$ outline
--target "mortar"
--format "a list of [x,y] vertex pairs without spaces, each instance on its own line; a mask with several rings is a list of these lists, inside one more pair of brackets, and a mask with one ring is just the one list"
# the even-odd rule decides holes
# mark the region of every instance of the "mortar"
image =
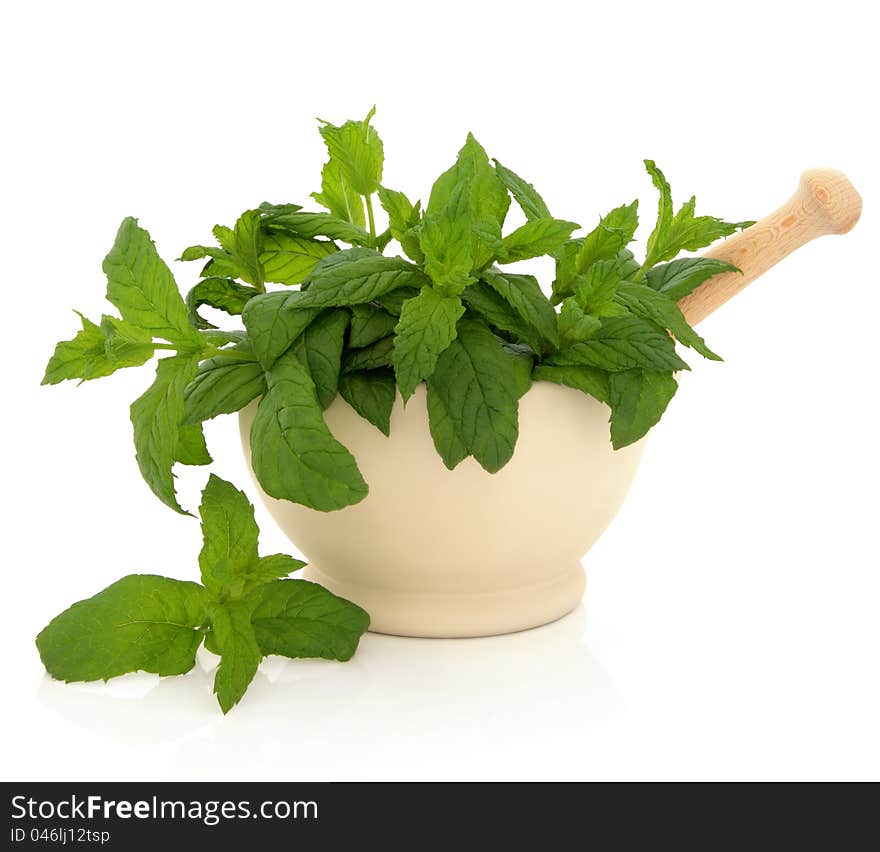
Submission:
[[[420,637],[468,637],[513,632],[550,622],[575,609],[584,594],[585,576],[580,560],[608,526],[624,499],[638,467],[645,439],[616,452],[610,445],[607,406],[575,390],[538,380],[519,402],[519,438],[511,461],[496,474],[488,474],[470,457],[450,472],[444,466],[430,438],[424,384],[404,406],[399,394],[391,415],[391,437],[385,437],[338,396],[324,414],[332,433],[353,453],[369,486],[369,495],[358,504],[327,514],[266,495],[254,480],[268,511],[309,562],[304,576],[361,605],[371,614],[371,631]],[[844,175],[828,168],[804,172],[796,194],[778,210],[705,254],[735,264],[742,272],[717,275],[678,303],[690,324],[695,325],[789,253],[820,235],[850,231],[860,216],[862,199]],[[240,412],[241,443],[250,464],[249,432],[256,410],[256,401]]]

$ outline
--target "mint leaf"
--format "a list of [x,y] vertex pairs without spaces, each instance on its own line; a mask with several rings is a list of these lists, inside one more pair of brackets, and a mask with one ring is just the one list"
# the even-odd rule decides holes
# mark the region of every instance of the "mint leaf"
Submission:
[[472,249],[474,237],[469,183],[460,183],[453,188],[446,203],[439,211],[427,211],[420,234],[420,247],[425,259],[425,271],[444,296],[457,296],[474,279],[470,274],[474,264]]
[[156,496],[175,511],[186,514],[176,500],[172,468],[180,453],[181,443],[179,428],[184,412],[184,389],[194,376],[198,366],[199,355],[178,355],[161,359],[157,365],[156,378],[150,388],[131,405],[130,414],[133,427],[137,463],[144,478]]
[[601,320],[596,316],[588,314],[578,303],[574,297],[569,297],[563,300],[557,319],[558,331],[561,345],[565,347],[575,343],[582,342],[594,336],[601,327]]
[[484,282],[479,281],[466,288],[462,295],[463,300],[471,311],[494,329],[507,333],[515,338],[517,342],[524,342],[537,351],[541,350],[543,345],[541,337],[535,328],[521,318],[520,314],[494,289]]
[[438,178],[432,188],[426,212],[426,218],[440,214],[450,201],[459,186],[466,192],[472,230],[471,246],[472,268],[483,268],[494,256],[493,241],[500,238],[501,230],[510,202],[508,194],[496,171],[489,162],[485,151],[472,134],[468,134],[466,142],[459,153],[455,164]]
[[224,356],[219,356],[202,362],[195,376],[184,388],[184,413],[181,423],[186,424],[199,423],[217,416],[238,411],[267,390],[263,368],[259,364],[248,361],[240,361]]
[[104,338],[105,353],[109,361],[114,364],[141,365],[153,356],[155,349],[151,335],[147,332],[125,321],[109,315],[103,315],[100,324],[100,328]]
[[322,408],[326,409],[337,396],[342,351],[349,320],[348,312],[343,310],[332,310],[324,313],[307,326],[295,345],[297,356],[308,370],[316,389],[317,396]]
[[226,590],[232,578],[243,578],[258,559],[258,541],[259,531],[255,520],[253,507],[244,493],[212,473],[203,492],[199,509],[203,539],[203,546],[199,556],[202,584],[215,595]]
[[632,241],[638,223],[638,199],[629,204],[614,209],[600,219],[599,225],[584,238],[578,251],[575,262],[578,274],[584,272],[594,263],[601,260],[611,260]]
[[[150,344],[126,345],[136,341],[126,336],[117,340],[108,348],[110,334],[116,335],[117,326],[111,326],[104,323],[114,318],[104,317],[101,328],[79,313],[82,329],[72,340],[59,342],[46,368],[42,384],[56,384],[69,379],[89,380],[109,375],[121,368],[141,365],[153,355],[154,347]],[[138,335],[129,324],[123,327]]]
[[446,467],[451,470],[471,454],[458,429],[458,425],[447,406],[447,394],[440,394],[429,381],[427,389],[427,408],[429,419],[429,428],[436,449]]
[[322,189],[320,193],[311,193],[312,198],[330,211],[331,215],[340,219],[354,224],[363,229],[366,223],[363,200],[347,179],[338,160],[331,158],[324,166],[322,170]]
[[92,597],[74,604],[50,622],[37,636],[36,643],[42,661],[51,676],[68,682],[102,680],[140,670],[161,675],[184,674],[194,666],[196,651],[204,635],[198,630],[207,620],[207,595],[200,585],[149,575],[130,575],[119,580]]
[[329,511],[359,502],[367,495],[367,488],[354,459],[345,447],[333,438],[324,421],[311,377],[294,352],[287,352],[279,358],[267,375],[268,391],[260,402],[251,430],[250,438],[253,469],[263,489],[271,496],[292,501],[322,511]]
[[[502,348],[501,343],[482,321],[464,318],[458,322],[458,336],[441,355],[428,383],[429,395],[437,398],[429,406],[429,418],[435,445],[446,463],[456,457],[455,449],[465,448],[491,474],[507,464],[513,452],[518,432],[518,405],[519,391],[516,369]],[[434,417],[439,415],[439,422],[434,422]]]
[[261,215],[259,210],[250,210],[243,213],[236,222],[231,235],[231,241],[218,235],[223,233],[218,225],[213,232],[226,250],[230,252],[238,267],[240,278],[262,290],[266,280],[260,259],[263,248],[263,234],[261,228]]
[[217,328],[199,315],[198,308],[205,305],[222,310],[231,315],[240,315],[248,301],[260,292],[252,286],[240,284],[230,278],[218,278],[214,277],[202,280],[189,291],[185,301],[189,314],[190,321],[196,328],[203,329]]
[[695,198],[691,197],[673,216],[673,205],[670,186],[663,173],[652,160],[644,160],[645,166],[660,194],[657,222],[647,242],[645,263],[642,268],[645,272],[659,262],[670,260],[683,250],[693,251],[705,247],[719,238],[728,236],[753,224],[753,222],[730,223],[708,216],[695,217]]
[[532,377],[534,381],[549,381],[575,389],[587,394],[604,403],[610,403],[609,375],[605,372],[595,368],[580,366],[565,366],[537,365],[534,370]]
[[371,241],[370,235],[364,228],[362,222],[354,223],[343,218],[321,212],[298,211],[289,212],[286,205],[271,205],[265,204],[260,207],[264,217],[264,222],[272,233],[279,229],[304,238],[326,237],[332,240],[339,240],[359,246],[367,246]]
[[279,580],[262,586],[253,593],[252,625],[262,654],[275,654],[291,658],[313,657],[343,661],[350,659],[356,651],[360,638],[370,625],[369,615],[361,608],[314,583],[302,580]]
[[586,313],[598,316],[611,316],[623,314],[614,298],[623,280],[619,258],[594,262],[586,272],[575,279],[574,289],[576,301]]
[[614,372],[640,367],[652,370],[676,370],[689,369],[685,363],[676,355],[672,339],[653,325],[635,316],[603,318],[601,326],[590,339],[572,345],[549,357],[547,363],[558,366],[586,366]]
[[557,329],[556,314],[550,302],[543,293],[538,282],[533,276],[509,273],[490,269],[482,273],[482,279],[505,300],[527,324],[536,330],[540,338],[552,348],[559,344]]
[[345,353],[342,364],[342,373],[346,374],[356,371],[364,371],[393,366],[394,336],[387,336],[366,347],[358,349],[350,349]]
[[569,238],[572,232],[580,226],[575,223],[549,218],[533,219],[503,238],[504,256],[501,260],[506,263],[557,252]]
[[627,283],[619,287],[616,298],[622,304],[633,314],[656,323],[670,331],[680,343],[695,350],[705,358],[718,361],[723,360],[707,347],[703,338],[691,328],[674,300],[665,294],[657,291],[648,286]]
[[278,231],[269,231],[262,237],[262,249],[260,260],[265,280],[274,283],[289,285],[299,284],[312,272],[319,260],[338,251],[334,243],[295,236]]
[[417,230],[421,221],[420,201],[412,204],[404,194],[384,187],[379,187],[378,192],[381,205],[388,215],[389,219],[389,229],[393,238],[398,241],[406,254],[417,263],[423,263],[424,259]]
[[421,290],[418,296],[404,303],[398,324],[394,341],[393,360],[398,386],[405,402],[410,397],[421,380],[427,378],[433,373],[439,356],[456,336],[456,322],[464,313],[464,308],[459,297],[442,295],[429,285]]
[[274,554],[257,559],[259,560],[249,568],[249,577],[259,585],[284,577],[303,568],[306,563],[285,554]]
[[739,270],[735,266],[724,261],[712,258],[698,257],[694,258],[681,258],[668,263],[655,266],[647,272],[645,283],[654,289],[665,294],[677,302],[684,298],[699,286],[717,274]]
[[309,289],[301,294],[300,305],[310,307],[341,307],[369,302],[401,287],[420,287],[429,280],[421,270],[399,257],[386,257],[374,252],[372,256],[358,256],[348,261],[316,268],[311,277]]
[[247,303],[242,314],[242,318],[257,359],[265,369],[270,369],[278,358],[291,347],[309,325],[321,312],[321,308],[304,306],[303,301],[306,294],[301,292],[279,292],[257,295]]
[[103,268],[108,280],[107,299],[120,310],[122,318],[153,336],[163,338],[177,344],[201,346],[198,333],[189,322],[187,310],[170,270],[160,258],[148,233],[138,226],[136,219],[130,217],[123,220],[112,248],[104,260]]
[[613,448],[619,449],[640,439],[658,422],[677,389],[677,382],[670,373],[645,370],[628,370],[610,375],[611,433]]
[[177,445],[175,449],[174,461],[187,465],[200,466],[210,464],[213,460],[208,451],[201,423],[179,425],[177,432],[178,436]]
[[348,121],[338,127],[324,121],[320,131],[329,152],[331,161],[335,160],[338,164],[341,174],[356,193],[367,196],[377,191],[381,182],[384,157],[383,145],[374,128],[369,123],[375,113],[375,106],[363,121]]
[[501,347],[513,366],[515,378],[518,391],[518,397],[521,398],[530,388],[532,384],[532,374],[535,362],[535,352],[527,345],[504,343]]
[[355,305],[350,307],[351,318],[348,345],[353,348],[361,348],[369,345],[393,333],[398,320],[395,316],[377,306],[370,304]]
[[501,164],[496,158],[494,162],[497,174],[503,184],[511,193],[528,219],[533,220],[552,218],[548,208],[543,199],[532,185]]
[[214,605],[211,610],[211,618],[213,645],[222,657],[215,674],[214,691],[224,715],[239,702],[256,674],[263,655],[255,635],[251,620],[252,604],[238,600]]
[[339,392],[345,400],[356,412],[386,435],[390,435],[390,418],[396,396],[396,387],[394,375],[389,369],[375,369],[370,371],[346,373],[339,378]]

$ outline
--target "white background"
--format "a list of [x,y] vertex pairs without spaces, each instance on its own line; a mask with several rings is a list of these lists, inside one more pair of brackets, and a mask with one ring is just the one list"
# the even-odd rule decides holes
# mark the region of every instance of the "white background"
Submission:
[[[5,12],[0,47],[2,74],[3,413],[3,630],[2,775],[7,779],[880,778],[880,588],[878,548],[878,166],[876,33],[866,3],[609,3],[252,3],[19,3]],[[105,309],[100,264],[124,215],[137,215],[167,260],[261,200],[301,202],[317,187],[323,152],[313,119],[361,117],[375,101],[387,159],[385,183],[422,197],[471,129],[491,153],[536,184],[556,214],[592,226],[599,214],[638,195],[648,221],[656,200],[640,159],[652,156],[666,172],[679,202],[695,191],[699,211],[736,220],[761,217],[789,197],[803,168],[823,164],[845,170],[866,199],[863,220],[851,234],[807,245],[700,327],[725,364],[698,363],[648,445],[642,469],[620,516],[585,561],[589,585],[583,608],[556,624],[518,635],[481,640],[427,641],[368,635],[350,664],[267,660],[243,703],[224,719],[210,694],[210,658],[184,679],[130,676],[105,685],[58,685],[45,677],[31,639],[52,615],[128,572],[155,572],[194,579],[199,525],[166,509],[151,495],[134,466],[127,407],[152,378],[148,367],[82,386],[38,387],[51,347],[76,329],[73,306],[96,318]],[[233,418],[221,418],[207,430],[218,472],[249,489]],[[183,501],[193,508],[207,472],[190,468],[180,479]],[[290,547],[260,506],[265,553]],[[171,264],[184,290],[196,282],[196,265]]]

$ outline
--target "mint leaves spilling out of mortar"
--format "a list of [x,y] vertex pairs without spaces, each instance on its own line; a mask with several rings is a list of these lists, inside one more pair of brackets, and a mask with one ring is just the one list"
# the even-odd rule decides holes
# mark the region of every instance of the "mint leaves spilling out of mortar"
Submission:
[[[295,204],[263,204],[242,214],[232,227],[215,226],[216,245],[187,247],[181,259],[204,262],[200,280],[184,298],[146,231],[132,217],[123,222],[104,264],[108,299],[119,313],[95,323],[83,317],[81,332],[57,345],[43,382],[102,377],[171,351],[158,362],[155,381],[131,407],[137,463],[148,485],[163,502],[182,513],[175,492],[172,466],[210,464],[201,423],[260,399],[251,434],[252,462],[257,479],[268,494],[326,512],[355,504],[369,493],[354,456],[328,431],[322,412],[339,396],[387,436],[396,394],[406,400],[425,382],[431,434],[439,455],[450,470],[470,455],[491,474],[509,462],[518,440],[518,400],[535,380],[559,383],[593,396],[610,407],[610,439],[616,449],[637,441],[658,421],[677,388],[674,372],[687,369],[675,342],[713,360],[718,358],[689,326],[675,303],[711,277],[734,268],[719,260],[675,256],[705,246],[750,224],[696,215],[693,197],[676,210],[668,181],[652,161],[644,163],[660,197],[658,216],[640,263],[629,248],[638,224],[638,201],[612,209],[581,237],[577,222],[555,218],[534,186],[488,155],[470,134],[452,166],[436,180],[424,205],[382,184],[384,151],[370,112],[365,120],[320,125],[329,155],[314,199],[325,211],[309,211]],[[549,297],[534,276],[510,271],[509,263],[546,255],[556,260]],[[218,330],[200,314],[205,305],[242,318],[244,330]],[[519,228],[505,225],[513,199],[526,219]],[[386,228],[379,230],[376,200],[385,214]]]
[[305,564],[285,554],[258,556],[258,533],[253,508],[244,494],[213,474],[202,494],[200,510],[204,543],[198,558],[202,584],[141,573],[124,577],[89,599],[78,602],[51,621],[37,637],[37,648],[49,674],[64,681],[99,681],[140,670],[161,675],[182,675],[194,668],[197,649],[202,645],[221,657],[214,678],[214,691],[224,714],[239,702],[250,684],[263,657],[274,654],[292,658],[313,657],[344,661],[350,659],[369,624],[369,615],[359,607],[310,582],[284,578]]

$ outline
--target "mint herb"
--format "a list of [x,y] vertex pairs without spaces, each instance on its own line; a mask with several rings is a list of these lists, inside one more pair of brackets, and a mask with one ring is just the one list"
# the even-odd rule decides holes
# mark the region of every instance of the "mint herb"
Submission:
[[[180,259],[205,262],[185,301],[148,235],[133,219],[125,219],[105,263],[108,299],[120,312],[96,324],[84,318],[77,336],[57,345],[43,382],[96,379],[160,356],[155,382],[132,406],[137,462],[146,481],[162,502],[183,513],[174,490],[174,464],[210,464],[200,423],[260,400],[251,435],[254,470],[266,493],[326,512],[361,501],[369,491],[351,454],[330,434],[322,414],[338,397],[385,434],[390,434],[390,415],[398,392],[405,403],[426,382],[430,430],[437,450],[449,468],[471,455],[488,471],[498,471],[512,455],[518,431],[517,400],[533,380],[553,381],[586,393],[610,407],[611,445],[620,448],[640,439],[658,421],[675,391],[674,372],[689,368],[676,350],[677,342],[712,360],[721,360],[687,324],[676,302],[715,275],[736,269],[722,260],[675,256],[698,249],[751,224],[698,215],[693,197],[676,209],[668,180],[651,159],[644,163],[659,196],[657,218],[640,261],[630,249],[639,220],[638,200],[611,209],[581,237],[576,222],[554,217],[536,187],[488,154],[470,133],[450,167],[432,184],[426,206],[383,184],[384,146],[372,123],[375,108],[362,120],[319,124],[328,155],[314,199],[325,211],[265,202],[245,211],[232,226],[214,226],[215,245],[190,245]],[[535,276],[509,271],[507,264],[544,255],[556,261],[549,298]],[[198,313],[205,305],[242,318],[245,332],[216,329]],[[513,200],[527,221],[516,228],[505,224]],[[385,252],[392,239],[402,254]]]
[[242,699],[263,657],[272,654],[293,658],[318,657],[343,661],[351,658],[370,621],[364,610],[309,581],[282,579],[305,564],[284,554],[258,556],[258,530],[251,505],[243,493],[213,474],[202,494],[200,512],[204,545],[199,555],[201,584],[145,574],[127,575],[92,597],[74,604],[51,621],[37,636],[36,645],[46,669],[54,677],[67,682],[103,680],[140,670],[165,676],[185,674],[194,667],[197,650],[204,643],[221,658],[215,676],[214,690],[224,714]]

